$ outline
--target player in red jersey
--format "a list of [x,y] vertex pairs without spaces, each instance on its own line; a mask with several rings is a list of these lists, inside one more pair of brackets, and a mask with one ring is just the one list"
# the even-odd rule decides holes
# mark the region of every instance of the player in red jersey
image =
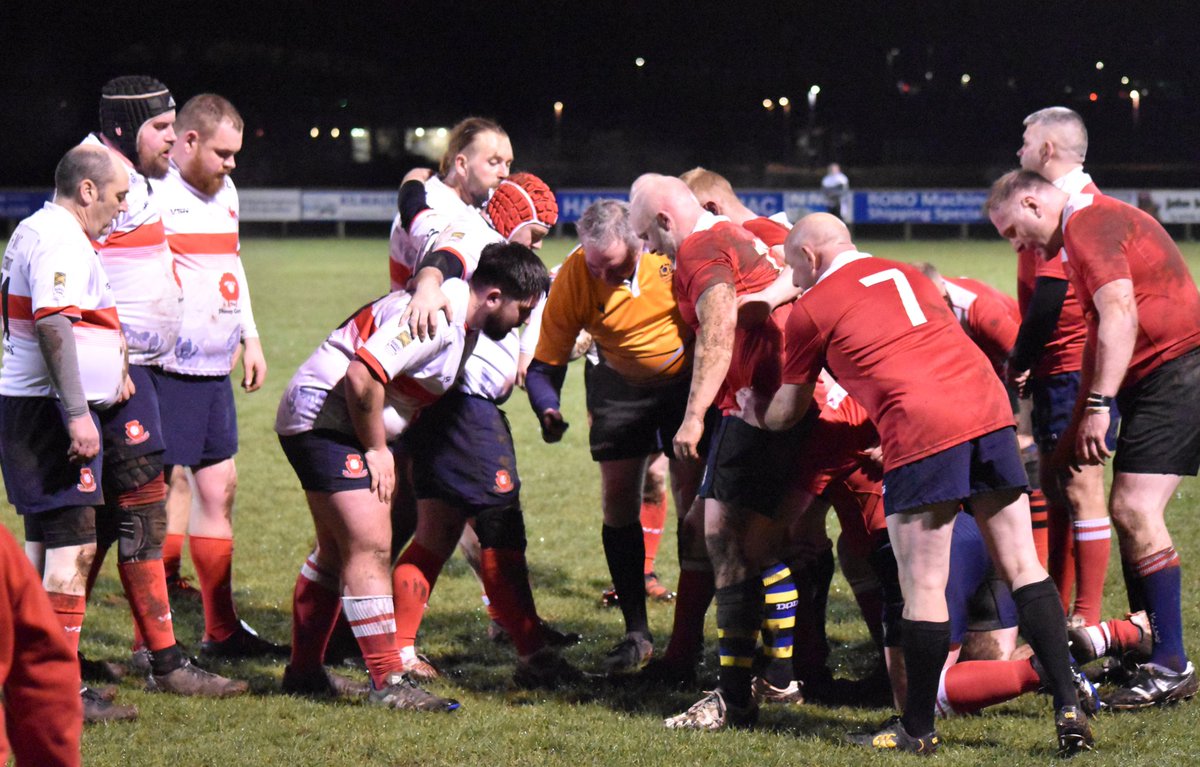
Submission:
[[739,323],[738,296],[763,290],[774,282],[780,270],[767,256],[767,245],[740,226],[704,210],[683,180],[650,174],[639,179],[632,188],[631,224],[652,250],[675,257],[674,289],[682,318],[696,330],[693,370],[685,415],[673,442],[678,458],[699,460],[705,410],[715,402],[725,413],[708,449],[708,462],[700,494],[704,499],[704,528],[708,554],[714,568],[721,663],[718,688],[682,714],[665,721],[669,728],[717,729],[726,725],[751,726],[758,712],[751,695],[751,668],[762,617],[764,589],[773,595],[789,593],[790,571],[774,563],[773,544],[786,538],[787,515],[778,515],[795,441],[751,427],[737,416],[736,392],[747,387],[759,388],[766,397],[778,386],[782,362],[782,328],[791,305],[776,309],[764,323]]
[[808,407],[822,366],[865,407],[880,433],[884,462],[885,511],[905,601],[902,642],[908,681],[904,712],[877,731],[852,737],[853,743],[925,753],[938,747],[933,721],[939,674],[947,657],[950,635],[945,593],[953,520],[964,502],[978,520],[999,573],[1012,587],[1025,635],[1041,660],[1053,695],[1060,752],[1069,753],[1092,746],[1091,731],[1074,689],[1062,612],[1055,586],[1037,560],[1030,529],[1024,470],[1017,450],[1012,415],[1003,388],[980,351],[967,339],[934,286],[912,266],[874,258],[855,249],[845,224],[830,214],[812,214],[799,221],[785,242],[785,254],[797,285],[806,291],[794,306],[787,327],[787,359],[780,388],[765,409],[757,402],[744,413],[748,419],[778,430],[798,421]]
[[[1010,380],[1020,384],[1032,401],[1034,432],[1040,455],[1039,472],[1047,503],[1049,570],[1059,588],[1065,609],[1071,612],[1071,625],[1095,625],[1099,619],[1112,535],[1105,496],[1103,467],[1078,464],[1071,460],[1072,441],[1066,434],[1079,397],[1086,329],[1081,305],[1067,277],[1061,258],[1048,258],[1029,247],[1018,251],[1018,299],[1023,321],[1009,364]],[[1017,153],[1022,168],[1041,175],[1067,194],[1100,192],[1083,168],[1089,140],[1081,116],[1066,107],[1048,107],[1026,116],[1022,145]],[[1117,418],[1113,419],[1108,448],[1115,447]]]
[[1195,476],[1200,468],[1200,413],[1194,396],[1200,378],[1200,294],[1176,244],[1151,215],[1107,196],[1091,194],[1070,195],[1029,171],[1013,171],[995,182],[986,205],[994,225],[1016,248],[1033,247],[1054,255],[1061,249],[1070,280],[1082,302],[1088,322],[1088,345],[1083,372],[1084,407],[1072,426],[1077,461],[1100,465],[1111,455],[1106,444],[1113,400],[1119,401],[1124,420],[1118,440],[1110,502],[1125,569],[1135,575],[1126,581],[1132,608],[1145,607],[1155,636],[1149,662],[1140,665],[1127,684],[1107,697],[1113,708],[1138,708],[1192,697],[1200,685],[1183,645],[1180,562],[1164,520],[1165,508],[1184,474]]

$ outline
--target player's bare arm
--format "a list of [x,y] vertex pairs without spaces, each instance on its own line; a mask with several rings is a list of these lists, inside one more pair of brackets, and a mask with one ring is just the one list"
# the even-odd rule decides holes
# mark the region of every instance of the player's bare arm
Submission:
[[1111,419],[1108,403],[1102,399],[1115,396],[1126,374],[1134,350],[1138,326],[1138,316],[1132,281],[1127,279],[1119,279],[1104,285],[1094,292],[1093,299],[1099,319],[1093,345],[1094,361],[1088,386],[1082,390],[1087,398],[1076,438],[1077,459],[1087,464],[1101,464],[1110,454],[1104,441]]
[[748,424],[757,428],[773,431],[782,431],[790,428],[800,421],[812,403],[816,384],[782,384],[770,398],[757,393],[751,388],[747,387],[736,393],[737,401],[741,409],[741,418]]
[[72,463],[86,463],[96,457],[100,450],[100,440],[98,431],[91,417],[79,370],[77,349],[70,319],[60,313],[55,313],[35,321],[39,346],[47,367],[51,381],[67,414],[67,428],[70,441],[67,457]]
[[381,503],[390,503],[395,483],[395,462],[387,444],[387,437],[383,421],[384,385],[374,377],[368,367],[359,360],[351,360],[345,377],[344,388],[348,410],[357,438],[364,448],[364,457],[371,479],[371,492],[377,495]]
[[737,297],[733,284],[719,283],[706,289],[695,304],[700,327],[696,338],[691,385],[684,419],[673,441],[676,456],[683,459],[699,460],[698,445],[703,433],[703,421],[706,410],[714,401],[731,364],[734,336],[737,324]]
[[[743,327],[762,325],[775,309],[782,305],[792,302],[802,294],[803,290],[793,285],[793,272],[790,266],[784,267],[772,284],[763,290],[738,296],[739,324]],[[772,250],[773,254],[776,248],[783,249],[779,246],[774,246]],[[778,261],[782,264],[782,256]]]

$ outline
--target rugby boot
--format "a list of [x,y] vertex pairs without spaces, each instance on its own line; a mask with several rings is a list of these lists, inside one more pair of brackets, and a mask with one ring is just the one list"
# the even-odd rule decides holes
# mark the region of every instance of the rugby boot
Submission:
[[[1070,667],[1073,685],[1076,691],[1080,709],[1090,716],[1098,713],[1104,704],[1096,687],[1089,678],[1080,669],[1076,663],[1072,660]],[[1039,692],[1049,693],[1049,689],[1045,685],[1046,676],[1040,661],[1035,655],[1030,659],[1036,674],[1044,682]]]
[[443,712],[449,713],[457,710],[461,707],[458,701],[441,697],[422,689],[407,673],[392,673],[387,677],[385,686],[379,689],[372,687],[368,693],[368,703],[404,710]]
[[797,680],[792,680],[787,686],[782,688],[774,686],[765,677],[757,676],[752,681],[752,696],[759,705],[766,703],[801,704],[805,702],[802,685]]
[[129,670],[124,664],[110,661],[99,661],[89,659],[77,651],[77,656],[83,681],[113,683],[118,682],[128,674]]
[[689,662],[672,660],[665,658],[652,658],[637,675],[637,680],[646,682],[656,686],[679,690],[694,689],[698,686],[698,661]]
[[1062,706],[1056,714],[1055,721],[1058,746],[1057,754],[1061,757],[1070,757],[1079,752],[1092,750],[1094,746],[1094,740],[1087,714],[1075,706]]
[[416,680],[421,681],[427,681],[440,678],[442,675],[439,669],[430,661],[428,657],[422,654],[416,654],[414,657],[402,660],[404,672]]
[[355,699],[365,697],[370,689],[367,683],[355,681],[335,673],[324,667],[307,673],[295,673],[290,663],[284,670],[281,687],[284,693],[306,697],[340,699]]
[[84,686],[80,691],[83,707],[83,722],[88,723],[115,721],[132,721],[138,718],[138,710],[135,706],[118,704],[105,697],[99,692],[88,687]]
[[878,730],[853,733],[847,736],[847,740],[853,744],[879,750],[889,750],[900,751],[927,756],[936,752],[940,744],[940,739],[935,730],[920,736],[912,736],[906,730],[899,715],[888,719]]
[[646,594],[648,599],[661,603],[669,603],[674,601],[676,597],[676,592],[670,590],[660,582],[656,574],[652,572],[644,576]]
[[262,638],[242,620],[239,626],[232,635],[222,640],[207,639],[201,642],[200,653],[205,656],[224,659],[239,659],[253,657],[289,657],[291,649],[289,645],[274,644]]
[[1131,710],[1172,703],[1182,700],[1190,700],[1197,692],[1200,685],[1193,663],[1189,662],[1182,672],[1175,672],[1155,664],[1145,663],[1138,666],[1125,686],[1114,689],[1106,698],[1107,705],[1114,710]]
[[203,596],[201,591],[193,586],[188,580],[180,576],[168,576],[167,581],[168,597],[170,604],[179,604],[190,603],[198,606],[203,604]]
[[669,729],[686,729],[714,731],[728,727],[741,728],[752,728],[757,721],[758,707],[753,701],[746,707],[731,706],[725,699],[720,688],[705,693],[704,697],[683,713],[664,720],[664,726]]
[[169,672],[162,674],[148,674],[146,688],[147,692],[162,692],[185,696],[208,697],[220,698],[243,694],[249,691],[249,682],[229,679],[202,669],[195,665],[185,657],[180,666]]
[[602,663],[602,669],[605,674],[615,676],[634,674],[644,668],[649,661],[653,653],[653,641],[643,633],[632,632],[607,653]]
[[[582,635],[577,632],[562,631],[546,621],[539,620],[539,625],[543,641],[549,646],[561,648],[578,644],[582,639]],[[511,644],[511,637],[508,632],[499,622],[491,620],[487,630],[488,640],[498,644]]]
[[526,658],[518,660],[513,676],[514,682],[517,686],[528,689],[540,688],[547,689],[554,689],[562,685],[577,683],[594,677],[583,672],[571,664],[558,653],[557,649],[548,646],[540,649]]

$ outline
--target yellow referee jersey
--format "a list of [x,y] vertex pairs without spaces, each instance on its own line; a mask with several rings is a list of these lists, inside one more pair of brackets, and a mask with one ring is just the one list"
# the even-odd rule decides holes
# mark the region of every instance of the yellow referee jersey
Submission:
[[567,365],[580,328],[587,330],[593,337],[604,363],[631,383],[653,383],[672,378],[690,370],[693,334],[680,315],[672,289],[673,269],[669,257],[655,253],[643,253],[632,279],[618,287],[608,285],[593,277],[587,268],[582,247],[577,247],[562,264],[547,297],[535,358],[551,365]]

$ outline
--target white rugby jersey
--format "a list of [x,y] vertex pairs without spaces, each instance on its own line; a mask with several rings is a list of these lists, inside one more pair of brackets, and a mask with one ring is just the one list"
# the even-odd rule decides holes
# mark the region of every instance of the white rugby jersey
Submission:
[[114,404],[121,390],[126,370],[116,301],[100,261],[77,219],[63,207],[48,201],[43,208],[21,222],[7,244],[0,273],[0,311],[3,321],[3,361],[0,370],[0,395],[19,397],[57,397],[33,327],[36,320],[59,312],[71,320],[82,384],[88,402],[102,408]]
[[[130,364],[163,366],[172,361],[182,319],[183,295],[161,217],[151,198],[152,184],[123,156],[115,152],[126,165],[129,178],[128,211],[118,215],[109,234],[95,245],[115,296],[122,329],[126,339]],[[94,134],[89,134],[82,143],[86,145],[107,146]]]
[[155,196],[183,292],[183,315],[173,361],[163,366],[166,370],[186,375],[219,376],[231,373],[234,353],[241,339],[258,337],[251,309],[249,291],[243,266],[239,256],[240,244],[238,231],[239,205],[237,192],[231,179],[226,176],[222,188],[212,197],[202,194],[183,179],[178,167],[172,162],[167,175],[157,186]]
[[[457,388],[467,393],[502,403],[509,397],[515,384],[520,350],[520,334],[514,329],[501,341],[497,342],[485,336],[480,337],[473,352],[465,363],[461,380]],[[430,252],[445,250],[458,257],[463,266],[463,279],[469,280],[478,265],[482,249],[489,244],[506,242],[505,238],[492,228],[474,208],[468,207],[459,216],[455,217],[434,241]]]
[[408,232],[403,228],[401,216],[397,214],[393,221],[389,243],[390,290],[394,291],[405,289],[410,278],[415,274],[417,266],[430,249],[436,238],[454,218],[469,211],[479,211],[463,201],[456,192],[435,176],[425,182],[426,209],[417,215]]
[[470,287],[463,280],[450,279],[441,287],[450,299],[455,321],[449,322],[442,315],[435,336],[427,341],[414,338],[400,318],[412,297],[404,291],[393,292],[360,309],[333,332],[300,367],[289,383],[278,407],[275,428],[280,435],[292,435],[319,428],[327,428],[351,435],[355,434],[344,397],[342,383],[351,360],[358,359],[368,366],[379,380],[385,381],[384,424],[389,441],[404,431],[419,410],[437,400],[451,387],[461,371],[462,362],[479,332],[465,327]]

